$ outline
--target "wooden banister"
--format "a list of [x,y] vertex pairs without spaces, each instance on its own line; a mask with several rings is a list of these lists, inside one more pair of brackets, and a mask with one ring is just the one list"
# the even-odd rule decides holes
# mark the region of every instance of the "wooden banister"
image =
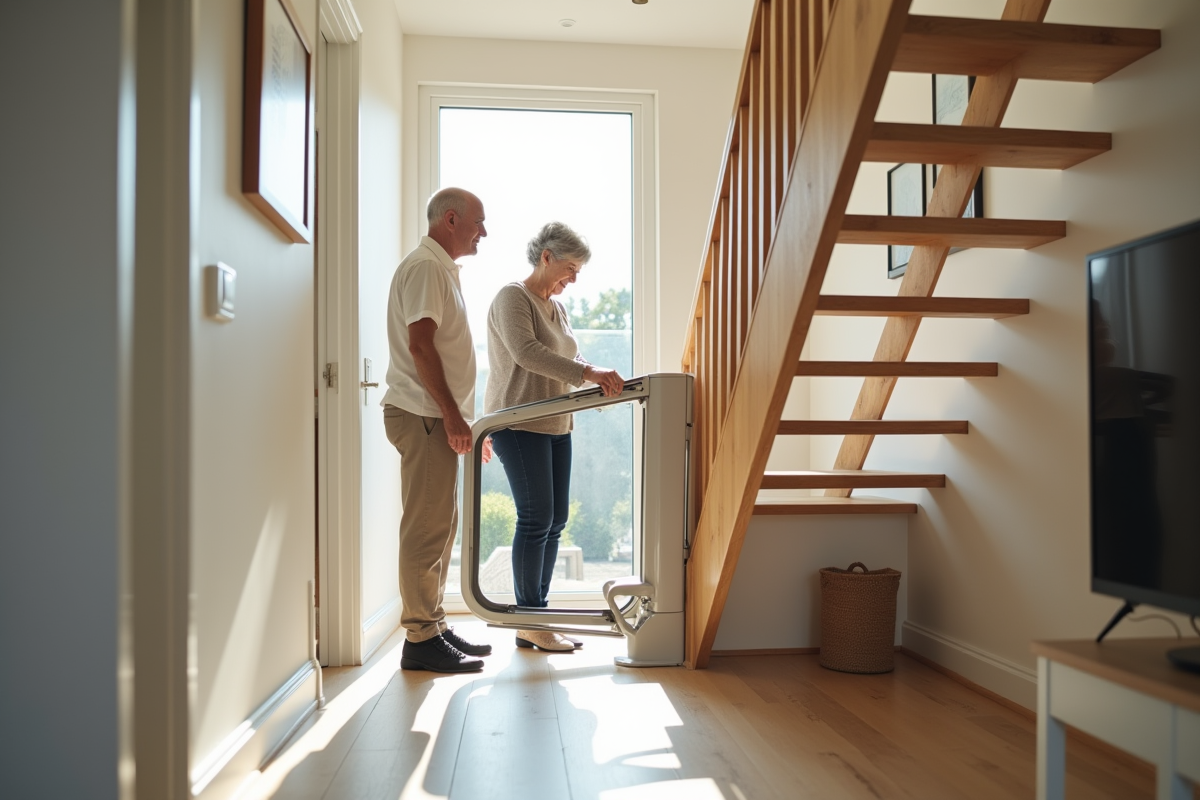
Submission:
[[721,172],[720,189],[710,217],[710,232],[682,361],[684,369],[696,375],[697,408],[693,450],[701,509],[688,565],[687,663],[694,668],[706,665],[783,406],[785,402],[857,171],[874,127],[874,115],[907,18],[909,0],[772,0],[756,5]]

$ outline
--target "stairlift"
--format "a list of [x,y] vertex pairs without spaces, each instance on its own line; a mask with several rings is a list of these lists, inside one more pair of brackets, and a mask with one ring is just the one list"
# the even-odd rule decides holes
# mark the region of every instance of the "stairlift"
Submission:
[[[628,655],[615,658],[618,665],[637,667],[681,665],[684,659],[684,568],[693,527],[690,490],[690,439],[692,427],[693,377],[687,374],[656,373],[627,381],[622,395],[605,398],[598,387],[499,411],[482,417],[472,425],[473,448],[466,464],[463,494],[462,533],[462,583],[464,600],[474,614],[496,627],[546,630],[570,634],[625,636]],[[640,437],[640,501],[634,523],[642,535],[635,536],[634,575],[607,581],[601,589],[607,608],[530,608],[494,602],[483,593],[479,581],[479,546],[481,459],[483,441],[491,432],[522,422],[630,402],[636,403],[641,412]]]

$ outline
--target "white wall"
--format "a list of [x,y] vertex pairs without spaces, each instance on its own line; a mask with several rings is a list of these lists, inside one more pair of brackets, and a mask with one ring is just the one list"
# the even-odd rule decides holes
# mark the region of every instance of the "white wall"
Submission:
[[908,514],[868,516],[756,516],[751,521],[714,644],[714,650],[765,650],[820,647],[821,640],[821,598],[819,569],[827,567],[847,568],[858,560],[871,570],[891,568],[902,572],[897,598],[895,642],[901,643],[901,627],[907,617],[908,576],[907,547]]
[[[1194,85],[1200,72],[1200,7],[1187,0],[1159,0],[1134,4],[1111,0],[1055,0],[1046,21],[1163,29],[1163,49],[1096,85],[1025,81],[1018,85],[1004,126],[1113,132],[1113,151],[1064,172],[988,168],[985,173],[986,216],[1068,220],[1067,239],[1029,251],[970,250],[950,256],[936,293],[945,296],[1020,297],[1032,299],[1031,315],[1002,321],[929,320],[923,323],[910,356],[914,360],[995,360],[1002,366],[996,379],[900,381],[885,416],[891,419],[967,419],[972,432],[956,437],[881,437],[875,441],[866,468],[945,472],[949,485],[941,490],[874,492],[917,501],[922,507],[909,529],[909,625],[904,642],[985,686],[1028,705],[1033,702],[1031,639],[1093,637],[1120,603],[1090,592],[1086,400],[1086,310],[1084,260],[1088,253],[1200,217],[1200,110]],[[825,285],[825,293],[895,293],[899,281],[886,281],[884,248],[838,246]],[[870,359],[882,324],[820,317],[810,340],[813,359]],[[924,122],[930,118],[929,77],[893,74],[886,91],[879,119]],[[843,379],[812,380],[811,407],[814,419],[847,418],[860,382]],[[865,165],[851,201],[850,213],[886,213],[885,165]],[[997,17],[1003,3],[991,0],[916,0],[913,12]],[[814,436],[811,464],[822,469],[831,466],[839,440]],[[1125,623],[1113,635],[1174,635],[1163,622]]]
[[659,293],[660,369],[678,369],[709,216],[742,55],[734,50],[626,46],[406,36],[404,56],[405,117],[404,142],[404,243],[409,248],[423,231],[418,229],[420,215],[411,209],[424,209],[424,198],[417,198],[417,85],[422,82],[439,82],[652,91],[657,91],[660,289]]
[[0,169],[0,268],[9,305],[0,317],[0,535],[5,554],[0,559],[0,768],[6,796],[117,798],[121,727],[119,684],[120,632],[121,547],[128,527],[128,509],[121,500],[126,483],[129,340],[132,280],[132,127],[125,113],[133,110],[129,71],[132,53],[130,4],[114,0],[72,4],[68,14],[57,4],[4,4],[0,19],[10,39],[0,51],[0,101],[4,108]]
[[[201,274],[193,271],[192,386],[192,607],[196,640],[192,743],[193,765],[209,757],[252,712],[304,666],[308,658],[308,582],[314,575],[315,522],[314,493],[313,247],[291,242],[241,194],[243,5],[235,3],[203,3],[198,6],[194,84],[199,106],[198,232],[194,245],[199,268],[221,261],[237,270],[236,320],[224,325],[204,318]],[[295,2],[313,48],[317,32],[316,0]]]

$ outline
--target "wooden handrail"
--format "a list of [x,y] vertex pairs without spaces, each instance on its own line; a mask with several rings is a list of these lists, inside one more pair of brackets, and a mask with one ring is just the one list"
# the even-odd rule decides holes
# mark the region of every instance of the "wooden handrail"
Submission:
[[874,127],[874,114],[905,25],[910,0],[760,0],[754,13],[702,261],[682,362],[684,370],[695,373],[696,409],[692,448],[700,509],[688,570],[687,662],[692,667],[705,667],[768,456],[832,250],[838,237],[852,185]]

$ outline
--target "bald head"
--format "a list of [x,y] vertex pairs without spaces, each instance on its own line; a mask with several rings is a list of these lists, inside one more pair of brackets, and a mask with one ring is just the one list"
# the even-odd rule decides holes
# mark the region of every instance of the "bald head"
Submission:
[[453,259],[476,253],[479,239],[487,235],[484,225],[484,216],[482,202],[472,193],[458,187],[446,187],[435,193],[430,199],[427,206],[427,217],[430,237],[439,243]]

